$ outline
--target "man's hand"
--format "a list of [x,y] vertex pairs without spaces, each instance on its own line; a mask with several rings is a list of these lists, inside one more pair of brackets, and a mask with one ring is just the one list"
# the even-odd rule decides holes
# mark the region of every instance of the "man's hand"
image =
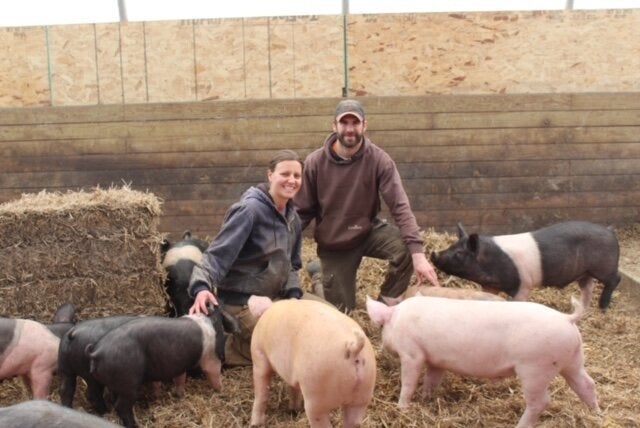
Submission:
[[212,292],[208,290],[203,290],[197,293],[194,303],[189,310],[189,315],[201,313],[207,315],[208,313],[207,302],[211,302],[212,304],[217,306],[218,302],[216,298]]
[[412,256],[414,271],[416,279],[416,284],[421,284],[426,278],[433,286],[440,286],[437,275],[433,267],[429,262],[426,257],[424,253],[420,252],[421,253],[413,253]]

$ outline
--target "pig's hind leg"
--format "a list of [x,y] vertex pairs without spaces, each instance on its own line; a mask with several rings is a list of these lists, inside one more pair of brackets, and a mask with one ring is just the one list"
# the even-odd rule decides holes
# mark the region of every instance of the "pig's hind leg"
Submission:
[[251,419],[251,426],[264,426],[266,419],[266,412],[269,396],[269,387],[273,371],[272,367],[265,356],[258,353],[253,354],[253,375],[254,397]]
[[289,410],[293,412],[300,412],[303,408],[303,396],[301,390],[298,386],[289,386]]
[[420,374],[424,365],[424,361],[421,357],[409,353],[400,356],[401,362],[401,389],[398,404],[401,408],[409,406],[418,384]]
[[367,405],[357,405],[343,406],[342,410],[343,416],[343,428],[355,428],[360,426],[364,418],[366,413]]
[[529,370],[525,369],[521,370],[516,369],[516,373],[521,381],[526,407],[522,415],[516,428],[524,428],[533,427],[539,416],[550,402],[550,397],[548,391],[548,386],[557,373],[556,371],[544,370],[538,368]]
[[599,413],[600,409],[597,400],[597,395],[594,381],[588,374],[581,364],[577,367],[573,367],[570,369],[566,369],[561,372],[561,374],[565,379],[570,387],[587,406]]
[[603,310],[609,306],[612,294],[618,285],[621,279],[620,273],[617,270],[609,276],[598,278],[604,285],[601,295],[599,299],[599,308]]
[[595,285],[593,279],[589,276],[583,276],[578,280],[578,284],[581,292],[581,302],[584,309],[586,310],[590,307],[594,286]]
[[440,384],[443,377],[445,373],[445,370],[439,368],[433,367],[428,367],[423,379],[423,388],[424,396],[425,400],[429,398],[434,388],[436,388]]

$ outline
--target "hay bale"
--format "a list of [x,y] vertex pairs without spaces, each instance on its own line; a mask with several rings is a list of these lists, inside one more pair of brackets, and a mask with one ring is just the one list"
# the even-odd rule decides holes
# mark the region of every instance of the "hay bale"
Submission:
[[70,300],[76,307],[80,319],[121,313],[158,314],[163,312],[166,299],[162,285],[164,272],[160,263],[159,246],[161,239],[158,229],[161,202],[155,195],[132,190],[126,186],[119,188],[102,189],[96,188],[90,191],[25,194],[20,199],[0,205],[0,315],[27,318],[48,322],[59,304]]

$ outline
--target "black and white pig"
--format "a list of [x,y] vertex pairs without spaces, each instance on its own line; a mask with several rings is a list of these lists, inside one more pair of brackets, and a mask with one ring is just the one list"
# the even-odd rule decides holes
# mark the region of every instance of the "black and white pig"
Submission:
[[20,375],[35,399],[46,399],[49,393],[50,384],[57,368],[58,348],[60,340],[57,334],[63,334],[65,330],[71,328],[75,310],[70,303],[65,303],[58,308],[53,320],[53,324],[45,325],[36,321],[25,319],[0,318],[0,380]]
[[103,396],[104,386],[94,378],[90,372],[90,358],[84,353],[87,345],[95,343],[108,332],[123,324],[140,317],[124,316],[113,316],[86,320],[79,323],[62,336],[59,347],[58,360],[58,373],[60,377],[60,383],[59,392],[62,404],[67,407],[72,407],[73,399],[75,395],[77,376],[81,377],[87,383],[86,397],[91,404],[95,413],[102,415],[107,411]]
[[224,358],[224,319],[220,307],[210,308],[208,315],[198,314],[184,316],[179,318],[145,317],[130,321],[108,332],[95,344],[88,345],[86,351],[90,359],[90,373],[96,380],[104,385],[116,396],[115,409],[124,426],[130,428],[136,426],[133,410],[141,385],[148,382],[163,382],[173,380],[177,386],[182,386],[182,392],[186,379],[186,371],[196,366],[200,367],[216,392],[221,389],[221,369]]
[[590,304],[595,279],[603,283],[604,287],[599,300],[599,307],[604,310],[609,306],[612,294],[619,282],[621,277],[618,271],[619,245],[616,236],[610,228],[584,221],[569,221],[548,226],[532,232],[497,236],[486,236],[475,233],[467,234],[462,225],[458,223],[458,240],[444,251],[432,252],[431,259],[435,266],[446,273],[476,282],[488,291],[497,292],[502,291],[516,300],[526,300],[533,287],[544,286],[563,287],[576,280],[581,290],[582,305],[587,308]]
[[4,428],[116,428],[120,426],[101,418],[86,413],[73,410],[45,400],[32,400],[5,407],[0,407],[0,426]]
[[187,314],[194,301],[187,292],[191,274],[195,265],[200,263],[202,259],[202,253],[208,248],[208,243],[202,240],[192,237],[192,233],[188,230],[184,232],[181,240],[174,243],[164,240],[161,245],[162,264],[166,271],[167,275],[165,282],[165,287],[173,308],[169,308],[172,316],[179,317]]

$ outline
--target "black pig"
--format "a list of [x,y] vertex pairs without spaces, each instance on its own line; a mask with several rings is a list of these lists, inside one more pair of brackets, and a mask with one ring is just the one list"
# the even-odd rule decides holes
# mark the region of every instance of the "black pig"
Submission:
[[221,390],[221,370],[224,354],[223,315],[219,307],[210,308],[208,316],[198,314],[185,316],[178,318],[146,317],[130,321],[108,332],[94,345],[88,345],[86,351],[91,360],[90,371],[94,378],[107,387],[117,397],[114,406],[125,427],[135,427],[136,423],[133,414],[133,407],[137,399],[142,383],[174,380],[175,384],[183,391],[186,377],[186,371],[196,366],[200,367],[216,391]]
[[605,284],[599,300],[599,307],[604,310],[608,307],[611,297],[621,278],[618,271],[619,251],[618,241],[612,230],[603,226],[583,221],[570,221],[552,225],[532,232],[511,235],[493,236],[485,236],[474,233],[468,235],[461,224],[458,224],[458,241],[442,252],[432,252],[431,259],[435,266],[446,273],[476,282],[489,291],[502,291],[517,300],[526,300],[532,288],[540,286],[563,287],[574,281],[578,281],[581,292],[582,303],[585,308],[589,306],[594,285],[593,278]]
[[76,386],[77,375],[83,378],[87,385],[86,397],[93,407],[93,411],[100,415],[104,414],[107,410],[103,397],[104,386],[93,377],[90,372],[90,359],[85,353],[85,349],[90,343],[95,343],[108,332],[117,327],[139,317],[133,316],[113,316],[82,321],[70,330],[61,338],[58,355],[58,371],[60,378],[60,386],[59,391],[62,405],[72,407]]
[[174,243],[164,240],[161,246],[162,263],[167,273],[165,283],[165,287],[173,307],[170,310],[172,316],[179,317],[188,314],[189,309],[193,304],[194,299],[189,296],[187,291],[191,274],[195,265],[200,263],[202,259],[202,253],[207,249],[208,245],[205,241],[192,237],[191,233],[188,229],[183,235],[182,240]]

